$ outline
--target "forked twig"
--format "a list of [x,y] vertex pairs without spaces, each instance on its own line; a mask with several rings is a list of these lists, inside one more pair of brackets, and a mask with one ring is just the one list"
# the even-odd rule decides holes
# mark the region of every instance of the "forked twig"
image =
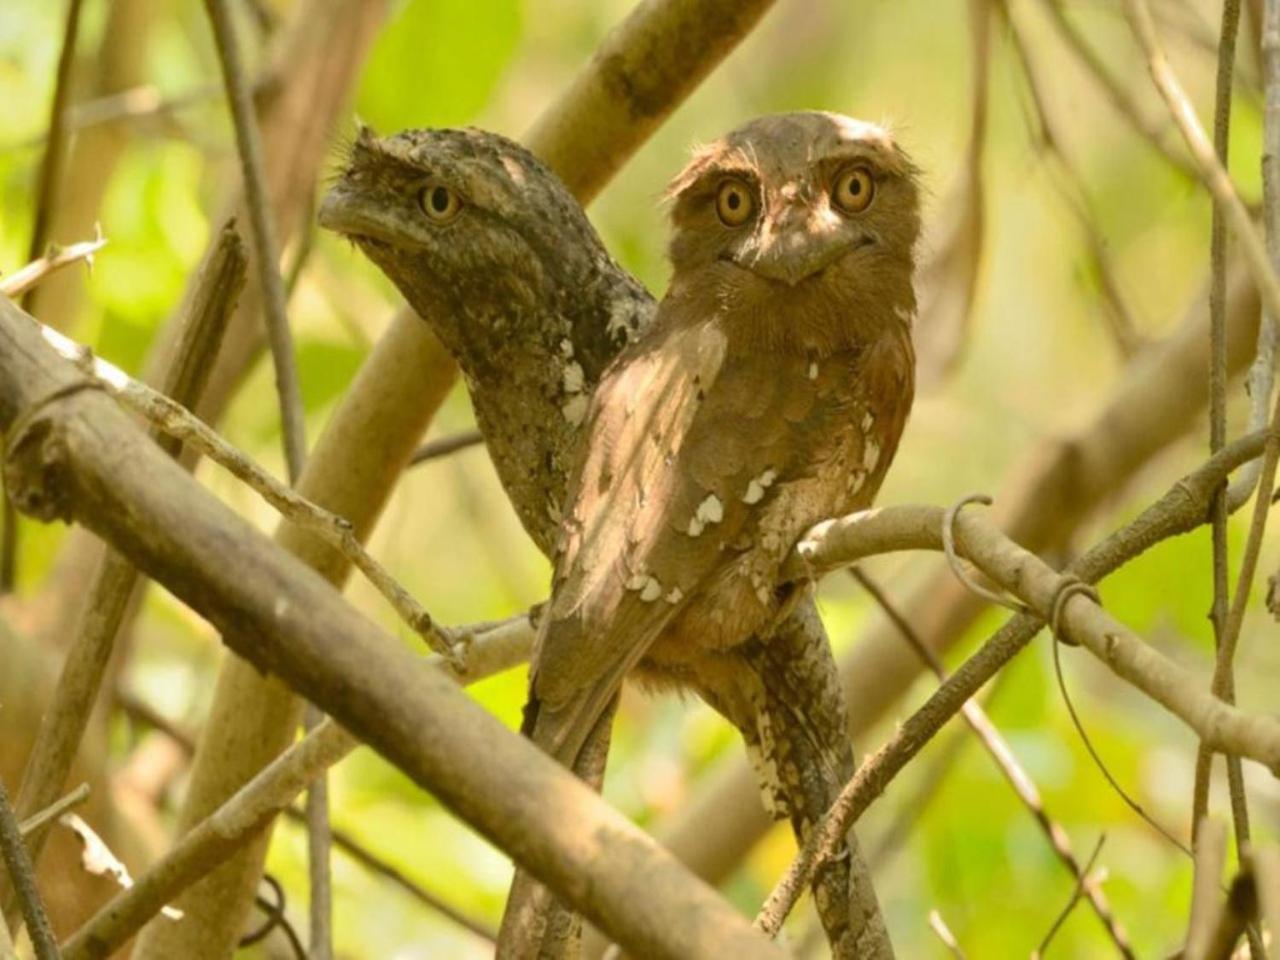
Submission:
[[94,240],[78,242],[65,247],[53,245],[42,255],[6,277],[0,279],[0,294],[13,298],[24,294],[50,275],[65,267],[83,260],[88,268],[92,270],[94,254],[107,244],[101,233],[100,228],[96,228]]
[[1092,870],[1105,842],[1105,834],[1100,834],[1098,839],[1090,856],[1079,873],[1072,895],[1047,932],[1038,947],[1031,955],[1032,960],[1041,960],[1057,932],[1062,926],[1084,895],[1098,884],[1089,880],[1088,874]]
[[248,457],[184,407],[128,375],[83,346],[44,325],[39,325],[43,338],[59,355],[77,365],[90,379],[165,434],[190,445],[246,483],[285,518],[326,542],[354,564],[391,604],[401,618],[439,654],[460,665],[467,638],[455,636],[436,624],[427,612],[360,543],[349,522],[303,498]]

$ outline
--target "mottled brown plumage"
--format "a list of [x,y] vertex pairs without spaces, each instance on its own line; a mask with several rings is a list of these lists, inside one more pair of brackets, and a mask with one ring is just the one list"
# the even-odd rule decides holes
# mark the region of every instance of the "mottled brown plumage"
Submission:
[[[624,344],[639,337],[654,350],[659,343],[651,298],[608,255],[580,208],[553,174],[518,144],[481,130],[410,130],[382,139],[363,128],[320,211],[321,225],[349,236],[388,275],[459,360],[491,456],[516,510],[535,541],[549,554],[561,539],[569,487],[587,437],[586,409],[606,368],[612,377],[631,362],[608,366]],[[709,317],[725,305],[733,315],[761,315],[753,327],[764,344],[727,354],[763,362],[764,372],[743,370],[738,391],[717,391],[713,398],[740,426],[699,446],[705,459],[692,474],[703,485],[746,483],[743,507],[766,506],[778,492],[758,474],[720,474],[720,466],[752,458],[758,447],[800,435],[786,415],[808,419],[797,405],[812,393],[805,386],[784,396],[775,370],[783,328],[772,330],[767,321],[774,314],[826,344],[823,333],[861,323],[856,342],[873,343],[908,273],[915,195],[885,204],[891,194],[878,192],[859,224],[875,233],[881,256],[853,261],[862,271],[840,316],[828,323],[822,284],[800,283],[778,292],[808,260],[835,269],[849,251],[847,237],[799,250],[772,242],[789,218],[727,231],[716,214],[721,171],[753,179],[758,160],[767,174],[786,159],[772,147],[761,153],[750,136],[712,146],[672,185],[678,231],[672,250],[677,279],[712,278],[689,287],[687,305]],[[812,601],[801,598],[780,626],[767,619],[753,637],[723,651],[686,643],[666,651],[685,629],[664,632],[636,672],[651,681],[693,689],[740,730],[760,774],[766,801],[775,816],[788,817],[803,839],[854,770],[837,672]],[[836,958],[892,955],[859,852],[850,836],[851,855],[823,865],[814,884],[815,899]],[[576,925],[522,872],[504,939],[505,957],[568,957],[576,951]],[[908,188],[911,169],[881,133],[838,118],[810,115],[793,126],[780,117],[765,122],[771,139],[793,143],[791,155],[822,161],[824,145],[858,128],[871,135],[868,143],[847,148],[889,166]],[[573,767],[598,785],[609,730],[607,712]],[[727,529],[705,513],[699,548]],[[571,679],[597,668],[585,659],[564,672]],[[861,496],[869,500],[877,476],[866,479]],[[899,387],[891,383],[873,394],[888,397]],[[617,499],[618,521],[628,515]]]
[[[774,589],[779,565],[800,535],[816,521],[870,504],[894,452],[912,399],[912,253],[918,229],[917,194],[910,166],[881,129],[831,114],[802,114],[760,119],[702,151],[674,183],[673,281],[652,326],[608,368],[591,402],[584,453],[569,495],[553,586],[535,654],[532,685],[536,738],[569,762],[589,727],[629,671],[648,653],[647,672],[659,677],[695,671],[700,660],[735,646],[776,617],[785,598]],[[863,212],[844,212],[829,199],[832,182],[850,167],[870,172],[876,194]],[[726,181],[745,184],[756,212],[740,226],[725,225],[717,214],[717,198]]]
[[[896,449],[913,396],[913,251],[920,226],[914,169],[883,129],[833,114],[806,113],[761,118],[702,150],[673,184],[672,283],[652,325],[607,368],[591,401],[580,462],[568,492],[553,584],[534,654],[526,729],[543,748],[571,767],[591,730],[631,671],[650,681],[729,689],[715,678],[740,662],[725,655],[776,621],[791,597],[777,588],[778,568],[800,535],[820,520],[870,505]],[[536,957],[541,930],[529,912],[514,902],[504,923],[504,955]]]

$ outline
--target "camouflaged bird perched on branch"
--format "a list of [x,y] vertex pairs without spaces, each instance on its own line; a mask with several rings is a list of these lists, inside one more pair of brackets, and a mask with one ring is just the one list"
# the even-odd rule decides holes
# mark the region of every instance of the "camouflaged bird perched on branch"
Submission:
[[[462,363],[484,432],[503,436],[493,456],[510,489],[529,480],[502,419],[522,415],[484,403],[480,381],[494,379],[511,349],[533,349],[530,401],[559,405],[541,429],[556,435],[529,441],[546,452],[543,491],[552,528],[524,503],[522,518],[543,547],[556,529],[556,572],[533,660],[526,733],[565,764],[585,774],[585,755],[602,751],[620,683],[632,671],[656,685],[692,688],[735,723],[758,754],[767,791],[803,834],[820,813],[809,778],[838,786],[852,769],[849,749],[813,748],[831,733],[779,736],[773,725],[832,727],[822,709],[834,679],[819,669],[814,723],[795,717],[805,700],[770,695],[770,685],[801,676],[776,658],[772,631],[806,592],[777,585],[779,565],[801,534],[817,521],[869,505],[896,448],[912,400],[913,253],[920,226],[915,169],[883,129],[834,114],[805,113],[761,118],[703,149],[673,183],[672,284],[651,323],[643,323],[634,286],[621,282],[584,219],[581,248],[551,258],[526,236],[507,253],[504,274],[484,276],[459,260],[472,234],[458,229],[447,253],[443,232],[469,215],[509,246],[510,208],[548,173],[516,146],[479,132],[417,132],[383,141],[361,134],[349,169],[324,204],[321,222],[354,238],[433,324]],[[507,908],[499,954],[506,957],[567,956],[575,951],[576,929],[529,877],[519,875]],[[888,955],[888,944],[865,878],[837,904],[840,871],[847,889],[849,865],[832,864],[814,891],[836,956]],[[568,208],[555,190],[540,182],[534,207],[543,217],[562,218]],[[633,329],[641,330],[604,372],[599,344]],[[577,455],[568,459],[562,422],[576,427],[586,417]],[[530,326],[528,314],[546,310],[557,318]],[[530,357],[512,358],[516,378]],[[588,385],[602,377],[587,406]]]

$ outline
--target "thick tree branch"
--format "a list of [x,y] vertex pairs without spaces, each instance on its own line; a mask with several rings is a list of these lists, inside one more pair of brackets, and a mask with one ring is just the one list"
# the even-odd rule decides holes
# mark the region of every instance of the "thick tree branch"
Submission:
[[[132,886],[107,904],[63,946],[64,960],[83,960],[106,957],[125,942],[166,904],[241,848],[245,840],[291,804],[299,792],[361,744],[356,738],[331,720],[326,720],[278,757],[220,807],[186,834]],[[428,666],[461,683],[472,683],[525,661],[532,643],[533,629],[527,618],[522,617],[477,635],[465,674],[460,674],[438,657],[427,660]]]
[[35,324],[6,301],[0,301],[0,424],[7,436],[6,474],[19,507],[47,520],[59,516],[83,521],[217,626],[236,651],[265,672],[279,674],[436,796],[637,954],[659,958],[782,957],[781,952],[758,938],[732,909],[572,775],[484,712],[445,678],[424,665],[348,606],[320,576],[236,517],[149,442],[123,412],[48,348]]

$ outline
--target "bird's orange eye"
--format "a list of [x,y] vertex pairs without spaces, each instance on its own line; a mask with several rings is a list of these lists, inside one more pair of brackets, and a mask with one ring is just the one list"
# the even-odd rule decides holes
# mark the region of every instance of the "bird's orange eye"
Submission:
[[419,191],[418,199],[421,209],[432,220],[438,223],[445,223],[455,218],[462,206],[462,202],[456,193],[439,183],[429,183]]
[[845,169],[840,173],[835,182],[832,195],[833,202],[841,210],[847,213],[860,213],[866,210],[871,203],[875,192],[875,182],[869,170],[861,165]]
[[740,226],[746,222],[754,212],[755,202],[753,193],[743,181],[736,179],[727,179],[720,185],[717,196],[716,209],[720,219],[726,226],[735,227]]

